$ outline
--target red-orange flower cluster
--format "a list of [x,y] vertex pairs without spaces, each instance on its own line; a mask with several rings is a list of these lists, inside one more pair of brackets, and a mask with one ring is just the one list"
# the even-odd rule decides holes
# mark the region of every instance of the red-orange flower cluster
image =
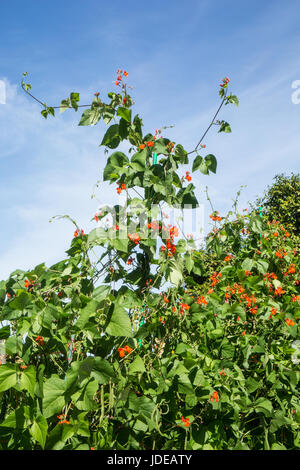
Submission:
[[183,422],[185,427],[189,427],[190,425],[190,423],[189,418],[184,418],[182,415],[181,420]]
[[219,400],[219,396],[217,391],[214,391],[212,395],[210,397],[210,401],[213,402],[215,400],[217,403]]
[[133,349],[126,345],[124,348],[118,348],[118,351],[121,358],[125,357],[125,353],[131,354],[129,353],[131,353]]
[[135,243],[136,245],[140,242],[141,238],[137,233],[133,233],[135,234],[128,234],[129,239]]
[[60,425],[61,424],[70,424],[70,421],[69,421],[65,419],[66,417],[66,415],[62,413],[62,414],[57,416],[57,420],[58,418],[59,420],[58,424]]
[[222,217],[217,215],[220,213],[217,211],[213,212],[215,213],[210,214],[209,218],[210,217],[213,221],[221,221],[222,219]]
[[36,338],[36,340],[39,344],[41,346],[45,345],[44,344],[44,339],[43,337],[38,335]]
[[226,77],[222,79],[222,84],[221,82],[220,87],[223,87],[227,85],[230,81],[231,80],[227,77]]
[[74,237],[78,237],[80,235],[85,235],[84,231],[81,229],[80,233],[78,229],[74,232]]

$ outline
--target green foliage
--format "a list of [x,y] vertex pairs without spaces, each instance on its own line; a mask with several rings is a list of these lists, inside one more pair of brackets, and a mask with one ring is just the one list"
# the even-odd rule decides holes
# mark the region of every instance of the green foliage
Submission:
[[[247,216],[236,215],[236,220],[212,215],[220,224],[207,238],[206,248],[197,252],[191,240],[180,239],[177,226],[169,227],[160,205],[166,203],[175,206],[198,203],[189,172],[182,179],[177,172],[198,149],[188,153],[183,147],[161,136],[161,130],[143,135],[141,118],[131,115],[132,101],[122,77],[116,81],[123,92],[107,94],[111,102],[104,104],[96,93],[91,106],[81,116],[79,125],[94,125],[102,118],[107,125],[114,119],[100,144],[114,151],[123,140],[131,145],[132,158],[116,150],[108,158],[102,178],[127,193],[127,212],[118,206],[102,208],[95,218],[99,221],[111,214],[113,218],[113,227],[99,226],[86,235],[77,226],[66,259],[48,268],[42,263],[30,271],[15,270],[0,286],[0,321],[9,322],[0,331],[6,342],[6,364],[0,365],[0,436],[2,449],[163,449],[299,449],[299,424],[300,408],[298,392],[299,373],[296,343],[298,334],[299,304],[299,264],[293,238],[285,236],[280,227],[266,223],[254,213]],[[204,157],[196,156],[192,171],[199,169],[205,174],[216,171],[216,158],[211,154]],[[221,85],[220,96],[223,103],[239,104],[234,94],[227,96],[228,78]],[[72,93],[60,106],[78,109],[79,94]],[[139,221],[124,239],[120,236],[139,216]],[[230,125],[223,120],[220,131],[229,132]],[[91,255],[100,247],[101,253],[94,262]],[[152,165],[152,151],[159,156],[157,163]],[[153,221],[153,204],[159,205]],[[28,91],[28,84],[21,84]]]
[[256,205],[263,207],[263,212],[269,221],[276,221],[278,220],[282,222],[286,229],[288,231],[299,237],[300,235],[300,175],[292,173],[289,177],[282,174],[274,176],[274,182],[265,192],[264,196],[256,201]]

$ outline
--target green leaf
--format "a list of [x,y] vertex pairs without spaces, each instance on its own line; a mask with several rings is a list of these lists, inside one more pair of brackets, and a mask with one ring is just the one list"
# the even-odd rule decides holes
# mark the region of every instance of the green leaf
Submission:
[[70,99],[68,98],[61,101],[60,109],[60,113],[62,113],[68,109],[69,107],[70,109]]
[[79,95],[80,97],[79,93],[73,92],[70,94],[70,99],[72,107],[75,109],[76,112],[78,109],[78,104],[77,104],[80,100]]
[[146,371],[144,363],[140,356],[138,355],[130,365],[129,368],[129,374],[130,374],[142,373]]
[[250,259],[251,258],[246,258],[241,265],[241,269],[251,271],[252,267],[253,269],[254,264],[254,260]]
[[129,163],[129,159],[128,158],[124,153],[117,151],[118,152],[114,152],[109,158],[109,162],[112,166],[118,170],[123,168],[123,167]]
[[120,336],[131,337],[133,336],[131,324],[129,317],[125,309],[119,305],[115,303],[113,312],[109,322],[106,328],[107,333],[112,336]]
[[236,106],[240,105],[239,104],[239,100],[237,96],[235,95],[230,94],[227,98],[227,102],[234,104]]
[[46,441],[47,434],[48,428],[48,424],[44,416],[40,415],[35,418],[35,419],[30,429],[30,433],[35,441],[36,441],[41,445],[42,449],[44,449]]
[[246,388],[248,389],[249,393],[253,393],[255,391],[260,387],[260,383],[256,381],[256,380],[251,377],[248,377],[245,383]]
[[128,238],[112,238],[110,241],[113,248],[114,248],[119,251],[126,253],[128,252]]
[[98,302],[102,301],[103,300],[108,296],[110,292],[110,288],[109,286],[101,285],[102,286],[98,286],[93,292],[92,295],[94,299]]
[[203,159],[203,157],[199,155],[197,155],[197,156],[194,160],[193,164],[192,169],[193,172],[199,169],[202,163]]
[[96,125],[101,118],[101,109],[98,107],[93,107],[95,108],[85,110],[82,114],[79,124],[78,123],[79,126]]
[[221,132],[230,133],[232,132],[229,123],[228,123],[224,121],[222,121],[220,127],[219,131],[217,132]]
[[148,149],[146,148],[141,151],[137,152],[132,156],[131,161],[131,165],[135,170],[140,171],[144,169],[146,164],[146,160],[148,153]]
[[82,330],[91,317],[95,316],[97,308],[99,304],[98,302],[92,299],[88,303],[83,309],[81,309],[79,317],[75,324],[78,329]]
[[7,339],[10,335],[10,326],[8,325],[5,326],[0,329],[0,340]]
[[28,292],[21,291],[9,304],[9,307],[12,309],[19,310],[23,310],[30,302],[30,294],[26,293]]
[[72,395],[72,399],[77,409],[82,410],[90,411],[96,409],[98,406],[95,400],[94,401],[94,396],[96,393],[98,389],[98,384],[96,380],[92,379],[85,385],[83,389],[78,391],[74,394]]
[[257,268],[260,273],[264,274],[268,272],[269,263],[268,262],[261,259],[258,259],[256,262],[256,264]]
[[14,387],[17,383],[17,366],[14,364],[2,364],[0,367],[0,392],[2,392],[9,389],[9,388]]
[[16,429],[23,429],[27,427],[31,422],[30,417],[30,410],[28,406],[21,406],[7,416],[5,420],[0,424],[0,428],[3,427],[11,428]]
[[210,174],[209,173],[207,163],[203,158],[199,168],[201,172],[202,173],[206,175]]
[[58,377],[56,374],[55,374],[45,381],[43,388],[44,395],[43,402],[43,414],[46,418],[50,417],[56,413],[61,412],[65,402],[64,394],[66,386],[66,382]]
[[93,376],[99,384],[104,384],[108,383],[110,379],[115,377],[115,373],[112,367],[108,361],[99,357],[95,357],[94,359],[93,368],[91,374],[92,378]]
[[258,398],[254,404],[255,411],[258,412],[262,412],[265,416],[269,417],[272,413],[273,409],[272,402],[269,400],[262,397],[260,398]]
[[206,165],[209,171],[213,171],[211,172],[216,173],[217,165],[217,161],[215,156],[211,154],[210,154],[205,157],[205,159]]
[[119,126],[118,124],[114,124],[110,126],[106,132],[100,145],[101,146],[103,145],[108,147],[112,149],[117,148],[120,142],[119,130]]
[[10,355],[19,354],[21,353],[23,345],[22,340],[23,339],[19,336],[13,335],[6,340],[5,344],[6,354]]
[[21,376],[20,385],[21,389],[24,389],[28,391],[32,398],[34,398],[34,393],[36,381],[36,373],[35,368],[32,364],[26,369],[22,371],[21,372]]
[[123,107],[119,107],[117,111],[117,115],[121,117],[126,121],[129,123],[131,122],[131,110],[127,108]]
[[189,273],[190,273],[194,265],[194,262],[192,258],[191,254],[187,253],[184,256],[184,260],[185,266],[188,272]]

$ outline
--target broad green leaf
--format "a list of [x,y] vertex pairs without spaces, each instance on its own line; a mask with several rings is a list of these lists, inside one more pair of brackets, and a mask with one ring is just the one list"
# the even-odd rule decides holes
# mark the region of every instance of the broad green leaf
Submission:
[[272,414],[273,409],[272,402],[269,400],[265,398],[261,397],[262,398],[258,398],[254,404],[254,409],[255,407],[256,412],[261,412],[268,417],[269,416]]
[[199,155],[198,154],[194,160],[193,164],[192,169],[193,172],[199,169],[202,163],[203,159],[203,157]]
[[113,312],[109,322],[106,328],[107,333],[112,336],[119,336],[132,337],[133,335],[131,323],[128,315],[125,309],[119,305],[115,304]]
[[101,143],[100,146],[106,146],[112,149],[117,148],[120,142],[119,129],[119,125],[117,124],[112,124],[108,129],[105,134]]
[[119,169],[123,168],[123,166],[129,163],[128,157],[123,153],[118,151],[113,153],[112,153],[109,158],[109,161],[112,166],[117,169]]
[[117,115],[121,117],[126,121],[129,123],[131,122],[131,110],[127,108],[123,107],[118,107],[117,114]]
[[92,299],[88,303],[85,307],[80,310],[79,318],[78,319],[75,324],[78,329],[82,330],[91,317],[95,316],[97,308],[99,304],[97,301]]
[[6,418],[0,425],[0,430],[2,426],[4,428],[22,429],[27,428],[30,423],[31,425],[30,410],[28,406],[21,406],[9,414]]
[[217,161],[215,156],[211,154],[210,154],[205,157],[205,159],[206,165],[209,171],[213,171],[211,172],[216,173],[217,165]]
[[142,359],[138,354],[130,365],[129,368],[129,374],[142,373],[145,371],[145,367],[144,363]]
[[31,298],[29,293],[22,291],[9,303],[9,306],[11,309],[22,310],[30,303],[30,300]]
[[40,415],[35,418],[35,419],[30,429],[30,433],[35,441],[36,441],[41,445],[42,449],[44,449],[46,441],[47,434],[48,428],[48,424],[44,416]]
[[132,167],[138,171],[140,171],[144,169],[146,164],[146,160],[148,153],[148,149],[146,148],[141,151],[135,153],[132,157],[130,162]]
[[5,341],[5,344],[6,354],[10,355],[19,354],[21,353],[23,344],[22,342],[22,338],[20,336],[12,335]]
[[99,357],[95,357],[94,360],[93,368],[91,374],[97,381],[100,384],[105,384],[109,382],[109,380],[115,377],[115,373],[112,367],[108,361]]
[[93,107],[95,108],[85,110],[82,114],[81,119],[78,125],[80,126],[95,125],[96,125],[101,118],[101,109],[98,107]]
[[84,387],[84,388],[72,395],[72,399],[75,404],[76,408],[80,410],[85,410],[90,411],[96,409],[98,406],[95,400],[94,401],[94,397],[98,389],[98,384],[95,379],[91,379]]
[[20,372],[17,368],[18,366],[14,364],[2,364],[0,367],[0,392],[2,392],[9,389],[9,388],[14,387],[17,383],[17,372]]
[[60,413],[65,403],[64,393],[66,386],[66,382],[58,377],[56,374],[55,374],[45,381],[43,388],[44,395],[43,404],[43,414],[45,418],[50,417],[56,413]]
[[20,384],[21,389],[24,389],[28,391],[32,398],[34,398],[34,393],[36,381],[36,373],[34,365],[30,365],[29,367],[21,371],[21,375]]
[[10,326],[8,325],[5,326],[0,329],[0,340],[7,339],[10,335]]

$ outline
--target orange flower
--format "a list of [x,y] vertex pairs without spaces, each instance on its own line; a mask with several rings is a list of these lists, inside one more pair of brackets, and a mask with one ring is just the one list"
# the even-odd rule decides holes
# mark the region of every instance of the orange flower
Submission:
[[38,345],[42,346],[44,345],[44,341],[43,337],[38,335],[36,338],[36,341],[40,344]]
[[137,233],[133,233],[135,234],[128,234],[129,239],[135,243],[137,245],[139,242],[141,238]]
[[226,376],[226,374],[224,370],[222,370],[218,373],[222,376],[222,375],[225,376]]
[[182,415],[181,420],[183,422],[185,427],[189,427],[190,425],[190,423],[189,418],[184,418]]
[[296,265],[292,264],[289,266],[288,273],[290,273],[292,274],[296,272],[295,266]]
[[288,326],[294,326],[295,324],[292,319],[288,319],[288,317],[285,321]]
[[280,295],[285,293],[285,291],[279,286],[274,292],[275,295]]
[[[207,305],[208,303],[208,301],[204,298],[206,297],[202,296],[197,298],[197,302],[198,304],[202,304]],[[212,289],[209,290],[213,291]]]
[[242,334],[244,337],[246,333],[245,329],[242,333]]
[[124,348],[118,348],[118,351],[121,358],[123,358],[125,355]]
[[185,179],[189,181],[193,180],[192,179],[190,175],[190,172],[187,171],[186,174]]
[[217,403],[219,400],[219,396],[217,391],[214,391],[210,398],[210,401],[213,402],[215,400]]
[[245,270],[245,276],[251,276],[252,275],[251,271],[247,270]]
[[125,351],[129,354],[134,350],[130,347],[126,345],[124,348]]
[[141,144],[140,146],[139,144],[139,149],[143,150],[145,148],[145,144]]
[[128,76],[128,72],[126,71],[124,71],[123,75],[127,77]]
[[148,143],[147,141],[147,146],[149,147],[153,147],[154,143],[153,141],[149,141]]
[[24,284],[25,288],[26,288],[30,287],[31,283],[29,282],[31,281],[25,280]]
[[164,295],[164,301],[165,303],[169,303],[169,299]]

